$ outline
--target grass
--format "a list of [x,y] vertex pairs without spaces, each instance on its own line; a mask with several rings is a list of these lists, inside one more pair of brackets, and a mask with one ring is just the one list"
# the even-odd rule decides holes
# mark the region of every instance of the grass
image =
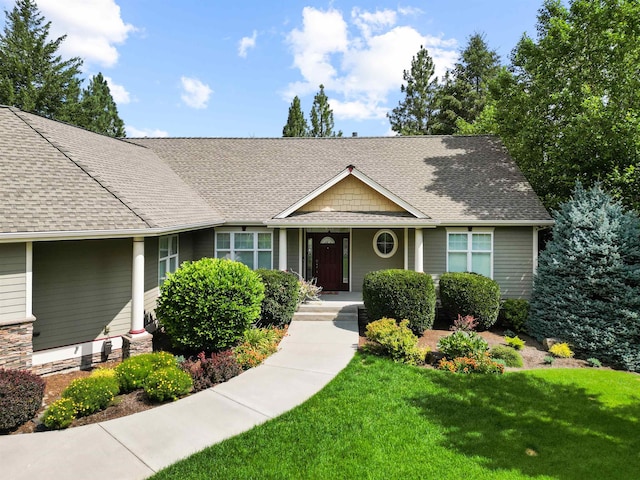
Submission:
[[636,479],[640,468],[640,376],[622,372],[585,369],[548,369],[509,373],[502,376],[459,375],[396,364],[382,358],[358,354],[346,369],[320,393],[301,406],[248,432],[206,449],[158,473],[153,479],[388,479],[393,478],[482,479]]

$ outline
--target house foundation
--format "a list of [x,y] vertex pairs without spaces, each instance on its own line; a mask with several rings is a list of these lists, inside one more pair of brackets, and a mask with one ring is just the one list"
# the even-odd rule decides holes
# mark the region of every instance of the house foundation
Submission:
[[32,317],[18,321],[6,322],[0,323],[0,352],[3,352],[0,356],[0,368],[13,369],[30,369],[32,365],[32,361],[33,349],[32,345],[33,323],[36,319]]

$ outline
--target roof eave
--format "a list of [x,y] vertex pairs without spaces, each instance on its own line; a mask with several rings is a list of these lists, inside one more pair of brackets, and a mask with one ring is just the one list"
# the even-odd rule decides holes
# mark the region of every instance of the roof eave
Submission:
[[9,243],[43,241],[82,240],[107,239],[141,237],[153,237],[215,227],[224,224],[222,220],[215,222],[209,222],[162,227],[141,229],[119,229],[97,230],[52,231],[30,232],[0,233],[0,243]]

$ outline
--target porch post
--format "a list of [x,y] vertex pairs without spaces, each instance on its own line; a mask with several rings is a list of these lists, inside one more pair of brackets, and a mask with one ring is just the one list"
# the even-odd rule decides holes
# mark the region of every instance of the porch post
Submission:
[[415,228],[415,272],[424,272],[423,257],[423,233],[422,228]]
[[131,315],[131,327],[129,333],[133,335],[145,333],[144,322],[144,266],[145,262],[144,253],[144,238],[137,237],[133,239],[132,290]]
[[533,274],[535,275],[537,271],[538,263],[538,254],[539,256],[538,247],[538,236],[539,228],[534,226],[533,229],[533,255],[532,260],[533,270]]
[[279,230],[279,267],[278,265],[279,270],[286,271],[287,269],[287,229],[281,227]]
[[409,229],[405,227],[404,230],[403,240],[404,262],[404,267],[403,265],[404,270],[408,270],[409,268],[409,254],[408,250],[409,248],[408,231]]
[[33,314],[33,242],[26,242],[25,276],[25,318],[30,319]]

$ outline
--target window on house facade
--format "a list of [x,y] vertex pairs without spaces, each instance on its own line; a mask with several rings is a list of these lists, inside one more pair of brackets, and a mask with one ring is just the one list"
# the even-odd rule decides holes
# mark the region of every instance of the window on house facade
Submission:
[[272,268],[272,232],[216,232],[216,258],[226,258],[240,262],[252,269],[264,268],[268,269]]
[[376,254],[383,258],[390,258],[395,254],[398,248],[398,242],[397,235],[392,230],[388,230],[380,230],[374,235],[373,242],[373,247]]
[[474,272],[492,278],[493,276],[493,232],[465,232],[449,231],[447,235],[447,272]]
[[159,255],[158,278],[158,283],[160,287],[166,279],[168,273],[172,273],[176,271],[178,267],[178,235],[170,235],[170,236],[159,237]]

